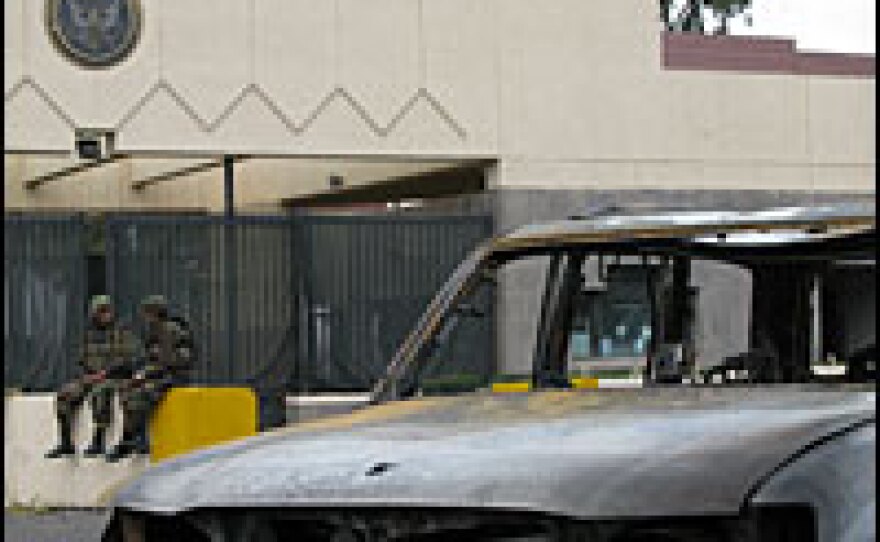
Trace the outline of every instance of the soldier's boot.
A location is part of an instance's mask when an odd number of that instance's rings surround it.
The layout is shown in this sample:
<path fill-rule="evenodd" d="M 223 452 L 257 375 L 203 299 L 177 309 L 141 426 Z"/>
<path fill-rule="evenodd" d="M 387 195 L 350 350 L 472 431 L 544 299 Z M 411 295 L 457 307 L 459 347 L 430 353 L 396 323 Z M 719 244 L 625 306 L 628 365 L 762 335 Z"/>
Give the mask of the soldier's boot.
<path fill-rule="evenodd" d="M 87 457 L 95 457 L 103 455 L 106 453 L 106 428 L 100 427 L 95 429 L 92 440 L 88 448 L 82 454 Z"/>
<path fill-rule="evenodd" d="M 107 462 L 113 463 L 117 462 L 134 453 L 136 447 L 135 443 L 130 440 L 122 440 L 115 446 L 104 456 Z"/>
<path fill-rule="evenodd" d="M 139 455 L 149 455 L 148 434 L 148 415 L 146 411 L 139 411 L 137 414 L 132 416 L 134 428 L 132 432 L 132 437 L 129 441 L 134 445 L 131 453 Z"/>
<path fill-rule="evenodd" d="M 137 442 L 137 431 L 129 429 L 124 429 L 122 436 L 118 444 L 109 452 L 105 456 L 106 461 L 109 462 L 114 463 L 132 454 L 137 452 L 138 447 Z"/>
<path fill-rule="evenodd" d="M 59 420 L 59 429 L 60 443 L 44 455 L 49 459 L 54 459 L 69 456 L 74 456 L 76 452 L 73 444 L 70 424 L 65 420 Z"/>
<path fill-rule="evenodd" d="M 135 441 L 135 447 L 133 453 L 141 455 L 149 455 L 149 444 L 147 439 L 145 435 L 139 434 Z"/>

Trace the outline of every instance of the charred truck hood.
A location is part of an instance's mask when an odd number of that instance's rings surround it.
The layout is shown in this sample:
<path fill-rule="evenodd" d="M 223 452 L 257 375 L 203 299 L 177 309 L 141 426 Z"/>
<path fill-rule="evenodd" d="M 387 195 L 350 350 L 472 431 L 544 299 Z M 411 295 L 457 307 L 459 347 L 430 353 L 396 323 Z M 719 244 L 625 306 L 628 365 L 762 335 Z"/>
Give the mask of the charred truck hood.
<path fill-rule="evenodd" d="M 323 507 L 464 508 L 549 513 L 574 518 L 639 517 L 737 513 L 771 473 L 797 455 L 828 438 L 874 422 L 875 398 L 874 390 L 808 389 L 792 385 L 761 388 L 657 388 L 633 390 L 553 391 L 504 395 L 482 394 L 393 402 L 259 436 L 159 464 L 117 494 L 114 505 L 118 509 L 171 515 L 197 509 Z"/>

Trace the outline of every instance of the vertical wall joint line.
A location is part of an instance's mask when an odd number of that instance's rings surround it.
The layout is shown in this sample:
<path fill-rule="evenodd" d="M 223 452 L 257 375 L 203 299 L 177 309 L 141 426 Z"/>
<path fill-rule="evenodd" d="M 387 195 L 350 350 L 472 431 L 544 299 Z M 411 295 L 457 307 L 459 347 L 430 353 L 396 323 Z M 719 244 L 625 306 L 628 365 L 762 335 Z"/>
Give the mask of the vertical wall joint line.
<path fill-rule="evenodd" d="M 248 76 L 250 85 L 257 85 L 256 74 L 256 0 L 248 0 L 248 15 L 247 20 L 249 56 L 248 59 L 249 64 Z"/>
<path fill-rule="evenodd" d="M 417 21 L 418 43 L 418 67 L 419 87 L 427 92 L 427 50 L 425 32 L 424 7 L 424 0 L 417 0 Z"/>

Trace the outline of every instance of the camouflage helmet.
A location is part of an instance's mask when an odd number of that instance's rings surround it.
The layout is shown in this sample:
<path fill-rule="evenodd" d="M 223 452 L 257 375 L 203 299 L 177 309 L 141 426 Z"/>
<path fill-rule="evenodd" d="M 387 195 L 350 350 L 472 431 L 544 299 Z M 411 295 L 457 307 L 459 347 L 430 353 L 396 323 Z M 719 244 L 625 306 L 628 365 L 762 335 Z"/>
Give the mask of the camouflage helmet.
<path fill-rule="evenodd" d="M 108 308 L 112 306 L 112 302 L 110 296 L 103 294 L 94 296 L 90 299 L 89 308 L 89 315 L 95 315 L 101 308 Z"/>
<path fill-rule="evenodd" d="M 168 305 L 164 296 L 160 295 L 150 295 L 143 300 L 140 305 L 142 311 L 150 311 L 163 312 L 167 311 Z"/>

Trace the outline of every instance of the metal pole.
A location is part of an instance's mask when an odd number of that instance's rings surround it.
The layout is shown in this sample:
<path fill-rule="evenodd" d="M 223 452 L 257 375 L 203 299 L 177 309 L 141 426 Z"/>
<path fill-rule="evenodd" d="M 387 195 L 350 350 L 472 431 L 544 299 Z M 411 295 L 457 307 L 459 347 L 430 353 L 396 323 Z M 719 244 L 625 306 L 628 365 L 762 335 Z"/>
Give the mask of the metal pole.
<path fill-rule="evenodd" d="M 223 159 L 224 177 L 224 189 L 225 215 L 227 219 L 232 218 L 234 214 L 234 157 L 231 155 L 224 155 Z"/>
<path fill-rule="evenodd" d="M 225 222 L 224 226 L 227 284 L 227 364 L 224 376 L 226 384 L 233 384 L 234 370 L 238 331 L 237 326 L 237 265 L 234 218 L 234 157 L 230 155 L 223 155 L 224 180 Z"/>
<path fill-rule="evenodd" d="M 645 372 L 643 378 L 643 386 L 646 387 L 650 386 L 654 379 L 654 373 L 657 348 L 660 337 L 658 337 L 659 323 L 659 319 L 657 313 L 658 305 L 656 297 L 657 295 L 657 283 L 659 270 L 649 262 L 648 272 L 646 276 L 647 284 L 646 283 L 649 305 L 649 310 L 651 333 L 648 341 Z"/>
<path fill-rule="evenodd" d="M 541 308 L 532 363 L 532 380 L 535 385 L 539 385 L 541 377 L 547 366 L 550 329 L 553 310 L 552 306 L 561 280 L 563 259 L 561 254 L 557 253 L 552 256 L 545 280 L 545 285 L 541 303 Z"/>
<path fill-rule="evenodd" d="M 821 361 L 822 353 L 822 309 L 821 304 L 822 282 L 822 278 L 819 272 L 813 273 L 810 296 L 811 318 L 811 323 L 810 360 L 813 363 Z"/>
<path fill-rule="evenodd" d="M 681 356 L 679 360 L 678 374 L 674 378 L 679 382 L 679 377 L 684 378 L 686 371 L 689 377 L 692 346 L 689 342 L 688 326 L 689 322 L 689 288 L 691 265 L 690 259 L 686 257 L 674 257 L 672 261 L 672 308 L 673 330 L 672 342 L 679 345 Z"/>

